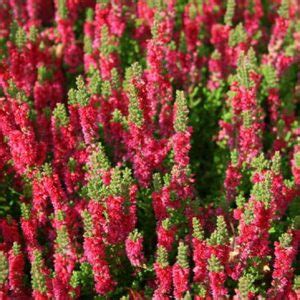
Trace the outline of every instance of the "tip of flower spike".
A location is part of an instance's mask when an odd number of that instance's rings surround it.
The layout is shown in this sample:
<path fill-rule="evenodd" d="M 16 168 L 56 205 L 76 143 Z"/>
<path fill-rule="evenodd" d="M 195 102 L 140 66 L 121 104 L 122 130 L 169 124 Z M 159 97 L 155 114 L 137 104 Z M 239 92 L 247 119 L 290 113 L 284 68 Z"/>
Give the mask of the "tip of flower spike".
<path fill-rule="evenodd" d="M 289 233 L 284 233 L 280 236 L 279 240 L 281 247 L 286 248 L 290 247 L 292 243 L 292 241 L 293 239 L 291 234 Z"/>
<path fill-rule="evenodd" d="M 281 156 L 279 151 L 276 151 L 273 157 L 272 158 L 272 163 L 271 168 L 274 173 L 278 175 L 279 173 L 280 175 L 281 165 Z"/>
<path fill-rule="evenodd" d="M 135 229 L 129 234 L 128 238 L 133 241 L 136 241 L 140 239 L 141 237 L 142 239 L 142 234 L 136 229 Z"/>
<path fill-rule="evenodd" d="M 162 221 L 162 226 L 165 230 L 169 230 L 171 227 L 171 223 L 170 218 L 167 218 Z"/>
<path fill-rule="evenodd" d="M 22 47 L 26 44 L 27 36 L 26 38 L 26 33 L 22 26 L 18 26 L 18 28 L 16 32 L 15 38 L 15 42 L 16 46 L 20 49 L 24 48 Z"/>
<path fill-rule="evenodd" d="M 236 204 L 238 208 L 243 208 L 244 204 L 245 206 L 246 200 L 243 194 L 239 194 L 236 198 Z"/>
<path fill-rule="evenodd" d="M 116 123 L 120 123 L 126 131 L 128 128 L 128 123 L 127 119 L 122 113 L 119 109 L 115 109 L 113 112 L 111 121 Z"/>
<path fill-rule="evenodd" d="M 103 145 L 99 142 L 96 148 L 91 154 L 89 158 L 90 169 L 91 168 L 97 170 L 109 170 L 110 168 L 110 164 L 108 159 L 105 154 L 105 151 Z"/>
<path fill-rule="evenodd" d="M 41 175 L 46 176 L 51 176 L 53 171 L 52 168 L 52 167 L 51 163 L 44 163 L 46 164 L 42 165 L 41 170 Z"/>
<path fill-rule="evenodd" d="M 88 105 L 89 101 L 90 98 L 86 88 L 84 80 L 82 76 L 80 74 L 76 79 L 76 84 L 77 88 L 76 93 L 76 101 L 80 106 L 84 106 Z M 71 97 L 74 96 L 74 95 L 72 91 Z"/>
<path fill-rule="evenodd" d="M 68 167 L 71 173 L 74 173 L 76 169 L 77 163 L 76 159 L 74 157 L 70 157 L 68 161 Z"/>
<path fill-rule="evenodd" d="M 198 11 L 197 6 L 193 3 L 191 3 L 191 6 L 189 8 L 189 15 L 190 19 L 194 20 L 196 17 L 198 13 Z"/>
<path fill-rule="evenodd" d="M 251 166 L 256 170 L 254 171 L 260 172 L 264 170 L 269 168 L 269 161 L 266 160 L 263 153 L 262 153 L 257 157 L 255 157 L 251 162 Z"/>
<path fill-rule="evenodd" d="M 29 40 L 33 43 L 35 43 L 37 41 L 38 35 L 39 32 L 37 27 L 35 26 L 31 26 L 29 30 Z"/>
<path fill-rule="evenodd" d="M 208 260 L 208 268 L 210 272 L 215 272 L 217 273 L 223 270 L 224 268 L 221 264 L 218 258 L 213 254 Z"/>
<path fill-rule="evenodd" d="M 31 281 L 33 289 L 43 294 L 47 292 L 46 280 L 44 274 L 42 273 L 43 263 L 42 255 L 41 251 L 36 249 L 33 253 L 33 261 L 31 267 Z"/>
<path fill-rule="evenodd" d="M 45 65 L 42 65 L 38 67 L 37 72 L 38 73 L 37 76 L 38 81 L 41 83 L 46 82 L 44 81 L 51 79 L 53 77 L 53 73 L 50 69 L 49 71 Z"/>
<path fill-rule="evenodd" d="M 106 97 L 106 99 L 112 95 L 112 89 L 111 84 L 109 80 L 106 80 L 101 83 L 101 94 L 105 99 Z"/>
<path fill-rule="evenodd" d="M 159 265 L 163 268 L 168 266 L 169 265 L 168 258 L 168 253 L 165 247 L 161 246 L 159 246 L 157 250 L 157 255 L 156 260 Z"/>
<path fill-rule="evenodd" d="M 256 69 L 257 65 L 257 58 L 256 53 L 253 47 L 250 47 L 247 53 L 248 60 L 250 65 L 252 69 Z"/>
<path fill-rule="evenodd" d="M 244 274 L 239 280 L 238 285 L 238 289 L 239 293 L 243 300 L 244 299 L 248 299 L 249 293 L 250 292 L 253 290 L 253 283 L 255 279 L 253 275 L 249 274 Z"/>
<path fill-rule="evenodd" d="M 92 217 L 88 211 L 86 210 L 85 209 L 82 213 L 83 222 L 84 226 L 84 237 L 92 237 L 93 235 L 93 222 Z"/>
<path fill-rule="evenodd" d="M 253 50 L 253 48 L 250 52 L 250 49 L 246 55 L 243 51 L 240 54 L 238 61 L 238 65 L 237 74 L 236 76 L 238 81 L 240 85 L 246 88 L 250 88 L 253 84 L 253 83 L 250 79 L 250 71 L 254 71 L 256 67 L 255 62 L 255 54 Z"/>
<path fill-rule="evenodd" d="M 188 258 L 188 246 L 183 243 L 184 242 L 179 242 L 177 258 L 177 262 L 180 267 L 187 269 L 189 267 Z"/>
<path fill-rule="evenodd" d="M 92 94 L 96 95 L 100 95 L 101 93 L 101 91 L 102 81 L 99 73 L 98 70 L 94 69 L 91 71 L 91 75 L 89 85 L 89 89 L 91 93 Z"/>
<path fill-rule="evenodd" d="M 223 216 L 218 216 L 217 219 L 217 226 L 215 230 L 212 234 L 209 240 L 210 244 L 215 245 L 219 245 L 226 244 L 228 241 L 228 235 L 227 226 Z"/>
<path fill-rule="evenodd" d="M 8 263 L 7 258 L 4 252 L 2 251 L 0 251 L 0 287 L 2 287 L 5 283 L 7 279 L 9 271 L 8 267 Z"/>
<path fill-rule="evenodd" d="M 20 208 L 21 209 L 21 213 L 22 217 L 26 220 L 29 220 L 30 218 L 30 206 L 29 204 L 21 203 Z"/>
<path fill-rule="evenodd" d="M 20 244 L 19 244 L 16 242 L 14 242 L 12 248 L 13 253 L 15 256 L 21 253 L 21 248 Z"/>
<path fill-rule="evenodd" d="M 58 14 L 61 19 L 65 19 L 69 16 L 68 15 L 67 0 L 58 0 Z"/>
<path fill-rule="evenodd" d="M 141 66 L 137 63 L 134 63 L 133 65 L 126 70 L 126 73 L 125 88 L 128 94 L 129 98 L 129 121 L 139 127 L 142 127 L 144 120 L 138 97 L 138 91 L 133 83 L 134 80 L 137 80 L 141 78 L 142 72 Z"/>
<path fill-rule="evenodd" d="M 118 90 L 120 87 L 120 77 L 117 69 L 115 68 L 114 67 L 111 71 L 111 84 L 113 89 Z"/>
<path fill-rule="evenodd" d="M 62 103 L 57 103 L 57 104 L 54 110 L 53 111 L 53 116 L 55 120 L 55 123 L 57 127 L 64 126 L 68 125 L 69 121 L 69 117 L 68 117 L 65 105 Z"/>
<path fill-rule="evenodd" d="M 65 217 L 65 213 L 61 210 L 57 210 L 56 213 L 56 219 L 59 221 L 64 221 Z"/>
<path fill-rule="evenodd" d="M 56 252 L 59 253 L 66 253 L 67 250 L 68 252 L 68 246 L 70 242 L 69 234 L 65 225 L 61 226 L 57 229 L 55 242 L 56 244 Z"/>
<path fill-rule="evenodd" d="M 162 187 L 163 183 L 162 185 L 162 181 L 161 174 L 159 173 L 154 173 L 153 176 L 153 183 L 154 189 L 155 191 L 159 191 Z"/>
<path fill-rule="evenodd" d="M 129 192 L 130 187 L 133 183 L 132 173 L 130 169 L 128 168 L 123 169 L 123 170 L 118 167 L 115 167 L 112 172 L 110 186 L 109 185 L 110 194 L 115 196 L 120 195 L 127 197 Z"/>
<path fill-rule="evenodd" d="M 278 11 L 278 15 L 279 15 L 283 18 L 288 19 L 289 17 L 289 0 L 282 0 L 281 3 L 281 4 Z"/>
<path fill-rule="evenodd" d="M 212 52 L 211 57 L 213 60 L 220 60 L 221 58 L 221 54 L 219 50 L 217 49 L 216 49 Z"/>
<path fill-rule="evenodd" d="M 174 128 L 176 132 L 181 132 L 186 131 L 187 127 L 188 119 L 188 109 L 186 99 L 183 91 L 176 91 L 176 96 L 175 105 L 176 109 L 175 116 L 174 124 Z"/>
<path fill-rule="evenodd" d="M 10 31 L 9 36 L 10 42 L 11 40 L 14 44 L 15 42 L 16 37 L 16 33 L 17 31 L 19 26 L 17 21 L 15 20 L 13 20 L 10 25 Z"/>
<path fill-rule="evenodd" d="M 93 42 L 91 38 L 92 37 L 90 37 L 86 35 L 84 37 L 83 43 L 84 41 L 84 45 L 83 47 L 84 53 L 88 54 L 92 54 L 93 52 Z"/>
<path fill-rule="evenodd" d="M 110 0 L 97 0 L 96 3 L 98 3 L 102 5 L 102 7 L 104 7 L 108 4 Z"/>
<path fill-rule="evenodd" d="M 99 50 L 102 55 L 106 57 L 110 55 L 112 53 L 117 50 L 114 44 L 114 39 L 112 35 L 110 35 L 109 30 L 107 25 L 102 25 L 101 29 L 100 48 Z"/>
<path fill-rule="evenodd" d="M 269 171 L 265 173 L 264 178 L 262 181 L 255 183 L 250 194 L 254 196 L 256 200 L 261 202 L 265 204 L 266 207 L 269 207 L 272 197 L 271 189 L 272 181 L 272 177 L 270 172 Z"/>
<path fill-rule="evenodd" d="M 236 167 L 238 165 L 239 159 L 239 155 L 237 150 L 235 148 L 233 151 L 232 150 L 230 154 L 231 160 L 231 164 Z"/>
<path fill-rule="evenodd" d="M 151 1 L 152 5 L 152 7 L 156 9 L 157 11 L 161 11 L 166 8 L 166 3 L 162 0 L 153 0 L 155 1 Z"/>
<path fill-rule="evenodd" d="M 268 88 L 277 88 L 278 86 L 278 79 L 275 68 L 271 65 L 267 64 L 263 64 L 261 68 L 261 71 L 264 77 L 264 79 Z"/>
<path fill-rule="evenodd" d="M 72 88 L 68 91 L 68 104 L 73 105 L 77 104 L 76 103 L 76 90 Z"/>
<path fill-rule="evenodd" d="M 188 292 L 190 291 L 186 292 L 183 298 L 183 300 L 192 300 L 192 297 L 190 292 Z"/>
<path fill-rule="evenodd" d="M 300 168 L 300 152 L 296 152 L 294 155 L 295 166 L 298 168 Z"/>
<path fill-rule="evenodd" d="M 73 271 L 71 277 L 70 281 L 70 285 L 74 288 L 77 288 L 80 284 L 81 275 L 80 277 L 80 271 Z"/>
<path fill-rule="evenodd" d="M 127 85 L 130 84 L 133 79 L 139 80 L 137 79 L 141 78 L 143 71 L 142 66 L 137 62 L 136 62 L 131 65 L 131 66 L 126 69 L 125 74 L 125 82 Z"/>
<path fill-rule="evenodd" d="M 227 0 L 226 12 L 225 14 L 224 21 L 226 25 L 231 26 L 232 26 L 232 22 L 234 15 L 235 8 L 236 4 L 235 0 Z"/>
<path fill-rule="evenodd" d="M 156 39 L 158 36 L 158 30 L 160 22 L 161 16 L 159 12 L 156 12 L 154 16 L 154 20 L 151 28 L 151 34 L 153 39 Z"/>
<path fill-rule="evenodd" d="M 198 283 L 196 284 L 194 284 L 193 289 L 195 291 L 195 295 L 196 295 L 205 299 L 206 294 L 207 296 L 207 291 L 204 285 L 205 284 Z"/>
<path fill-rule="evenodd" d="M 251 128 L 252 122 L 252 118 L 251 111 L 247 110 L 248 111 L 244 111 L 242 112 L 243 126 L 246 128 Z"/>
<path fill-rule="evenodd" d="M 197 238 L 199 240 L 203 240 L 204 236 L 204 233 L 201 225 L 199 220 L 195 217 L 194 217 L 192 221 L 193 223 L 193 234 L 194 238 Z"/>
<path fill-rule="evenodd" d="M 300 275 L 296 275 L 298 276 L 295 276 L 294 283 L 294 290 L 299 290 L 300 288 Z"/>
<path fill-rule="evenodd" d="M 91 22 L 93 21 L 94 15 L 94 11 L 93 9 L 89 7 L 89 8 L 86 9 L 86 21 Z"/>
<path fill-rule="evenodd" d="M 234 47 L 239 44 L 243 42 L 246 42 L 247 38 L 247 34 L 244 28 L 242 23 L 240 23 L 232 30 L 231 30 L 229 38 L 229 45 L 230 47 Z"/>

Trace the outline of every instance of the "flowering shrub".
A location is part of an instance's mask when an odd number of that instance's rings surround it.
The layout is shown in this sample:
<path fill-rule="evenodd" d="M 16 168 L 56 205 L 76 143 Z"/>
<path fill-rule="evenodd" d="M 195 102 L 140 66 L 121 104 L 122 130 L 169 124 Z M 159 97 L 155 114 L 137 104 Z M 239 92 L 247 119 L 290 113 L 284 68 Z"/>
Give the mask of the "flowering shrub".
<path fill-rule="evenodd" d="M 299 121 L 300 83 L 300 6 L 297 0 L 209 0 L 111 0 L 1 0 L 0 5 L 0 264 L 0 299 L 197 299 L 299 299 L 300 278 L 297 274 L 297 256 L 300 237 L 300 125 Z"/>

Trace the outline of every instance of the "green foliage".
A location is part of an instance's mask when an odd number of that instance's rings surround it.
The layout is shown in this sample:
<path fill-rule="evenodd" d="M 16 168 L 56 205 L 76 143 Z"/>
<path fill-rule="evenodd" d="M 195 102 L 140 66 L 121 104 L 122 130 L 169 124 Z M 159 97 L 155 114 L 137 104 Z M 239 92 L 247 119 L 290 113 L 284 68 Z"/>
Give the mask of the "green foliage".
<path fill-rule="evenodd" d="M 241 194 L 239 194 L 236 198 L 236 204 L 238 208 L 243 208 L 246 202 L 246 201 L 245 197 Z"/>
<path fill-rule="evenodd" d="M 82 297 L 86 296 L 89 297 L 93 288 L 94 282 L 92 267 L 89 263 L 85 262 L 84 262 L 80 264 L 80 269 L 78 270 L 74 270 L 71 277 L 70 284 L 73 288 L 76 288 L 80 286 L 81 292 Z"/>
<path fill-rule="evenodd" d="M 37 72 L 38 81 L 41 83 L 43 83 L 48 80 L 51 80 L 53 76 L 53 74 L 52 70 L 46 69 L 48 68 L 44 65 L 42 65 L 38 67 Z"/>

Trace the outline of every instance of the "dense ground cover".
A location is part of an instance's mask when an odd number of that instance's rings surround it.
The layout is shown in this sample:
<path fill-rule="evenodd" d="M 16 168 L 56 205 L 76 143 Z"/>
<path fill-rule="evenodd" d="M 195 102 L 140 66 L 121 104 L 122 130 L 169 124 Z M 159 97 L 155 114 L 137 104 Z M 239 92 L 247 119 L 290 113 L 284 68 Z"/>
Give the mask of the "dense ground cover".
<path fill-rule="evenodd" d="M 300 289 L 300 279 L 297 275 L 297 257 L 300 234 L 300 132 L 299 119 L 300 85 L 300 6 L 297 0 L 164 0 L 81 0 L 1 0 L 0 6 L 0 299 L 226 299 L 296 299 Z"/>

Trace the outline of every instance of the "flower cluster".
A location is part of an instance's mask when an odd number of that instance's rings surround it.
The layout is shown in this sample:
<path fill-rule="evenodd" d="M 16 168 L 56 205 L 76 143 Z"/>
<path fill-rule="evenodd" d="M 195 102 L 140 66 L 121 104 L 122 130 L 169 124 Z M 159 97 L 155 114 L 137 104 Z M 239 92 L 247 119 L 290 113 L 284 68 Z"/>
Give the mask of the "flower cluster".
<path fill-rule="evenodd" d="M 296 0 L 212 0 L 208 1 L 190 0 L 81 0 L 0 0 L 0 299 L 156 299 L 297 299 L 300 293 L 297 257 L 300 239 L 299 214 L 300 184 L 300 125 L 299 121 L 300 75 L 300 6 Z"/>

